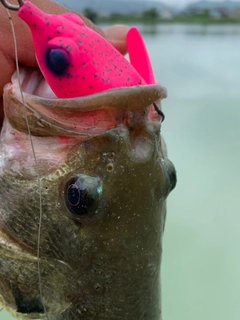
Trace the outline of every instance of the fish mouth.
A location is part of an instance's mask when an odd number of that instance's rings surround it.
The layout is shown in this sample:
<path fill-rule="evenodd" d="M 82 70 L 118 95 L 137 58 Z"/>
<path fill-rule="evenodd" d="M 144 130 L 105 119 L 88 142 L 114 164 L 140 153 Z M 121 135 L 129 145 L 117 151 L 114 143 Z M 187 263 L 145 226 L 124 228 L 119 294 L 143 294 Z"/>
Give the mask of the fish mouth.
<path fill-rule="evenodd" d="M 111 89 L 91 95 L 74 98 L 63 99 L 57 98 L 37 68 L 20 68 L 19 78 L 16 71 L 12 77 L 12 83 L 7 84 L 4 89 L 4 112 L 13 128 L 17 129 L 18 131 L 28 133 L 28 128 L 26 122 L 26 114 L 28 118 L 28 124 L 31 130 L 31 135 L 42 136 L 70 136 L 87 137 L 97 135 L 120 125 L 124 125 L 128 126 L 138 122 L 152 121 L 161 122 L 161 116 L 157 114 L 152 104 L 157 102 L 159 110 L 161 108 L 160 103 L 167 95 L 166 89 L 158 84 L 127 87 L 115 89 Z M 21 95 L 20 86 L 23 93 Z"/>

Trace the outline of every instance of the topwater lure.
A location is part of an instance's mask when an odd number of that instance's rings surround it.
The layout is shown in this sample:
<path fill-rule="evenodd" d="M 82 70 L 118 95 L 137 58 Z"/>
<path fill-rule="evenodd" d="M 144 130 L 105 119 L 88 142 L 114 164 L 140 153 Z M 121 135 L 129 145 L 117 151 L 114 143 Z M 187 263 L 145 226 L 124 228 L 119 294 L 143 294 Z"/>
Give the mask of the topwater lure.
<path fill-rule="evenodd" d="M 59 15 L 47 14 L 39 9 L 29 1 L 18 0 L 19 5 L 14 5 L 5 0 L 0 0 L 4 6 L 9 9 L 18 11 L 18 15 L 29 27 L 31 31 L 37 61 L 40 69 L 45 79 L 55 94 L 59 98 L 71 98 L 89 95 L 109 89 L 156 83 L 148 53 L 141 35 L 137 28 L 133 27 L 129 29 L 126 39 L 130 62 L 111 45 L 107 40 L 90 28 L 86 26 L 82 19 L 77 15 L 73 13 L 67 13 Z M 163 121 L 165 117 L 163 113 L 154 102 L 155 111 L 161 116 Z"/>
<path fill-rule="evenodd" d="M 47 14 L 35 6 L 29 1 L 18 0 L 19 5 L 13 5 L 4 0 L 0 0 L 5 6 L 12 10 L 17 10 L 20 18 L 27 23 L 31 31 L 37 60 L 43 75 L 57 97 L 62 98 L 67 98 L 78 97 L 92 94 L 106 90 L 116 88 L 155 83 L 151 64 L 142 38 L 137 28 L 131 28 L 128 33 L 127 38 L 127 44 L 129 51 L 130 63 L 105 39 L 93 30 L 87 27 L 80 17 L 73 13 L 66 13 L 61 15 Z"/>

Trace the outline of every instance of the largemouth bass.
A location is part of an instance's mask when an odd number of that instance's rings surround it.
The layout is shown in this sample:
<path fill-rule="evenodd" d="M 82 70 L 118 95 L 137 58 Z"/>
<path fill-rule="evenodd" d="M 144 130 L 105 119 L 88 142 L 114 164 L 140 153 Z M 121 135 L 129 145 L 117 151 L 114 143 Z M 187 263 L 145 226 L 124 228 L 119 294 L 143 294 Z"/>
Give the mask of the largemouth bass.
<path fill-rule="evenodd" d="M 82 319 L 161 320 L 160 266 L 162 249 L 162 238 L 166 216 L 166 198 L 176 184 L 175 168 L 167 157 L 164 143 L 161 137 L 161 100 L 166 97 L 166 90 L 158 84 L 145 84 L 155 82 L 151 72 L 145 75 L 141 87 L 131 82 L 129 87 L 112 89 L 103 91 L 68 99 L 58 99 L 37 69 L 22 69 L 20 73 L 20 90 L 17 75 L 13 75 L 12 82 L 4 88 L 4 107 L 5 119 L 1 133 L 0 150 L 0 304 L 18 319 L 39 319 L 64 320 Z M 142 76 L 145 70 L 136 62 L 136 66 Z"/>
<path fill-rule="evenodd" d="M 164 152 L 160 133 L 161 123 L 157 114 L 153 117 L 149 107 L 153 102 L 166 97 L 166 92 L 160 85 L 153 85 L 112 90 L 85 97 L 73 99 L 58 99 L 42 98 L 51 90 L 41 91 L 39 83 L 44 81 L 39 72 L 22 70 L 21 81 L 38 167 L 36 167 L 27 131 L 23 106 L 16 76 L 12 78 L 12 83 L 6 86 L 4 94 L 4 103 L 5 119 L 1 134 L 0 191 L 1 234 L 0 243 L 0 302 L 15 317 L 19 319 L 46 319 L 46 310 L 49 319 L 140 319 L 161 320 L 160 267 L 162 248 L 162 237 L 166 214 L 166 198 L 175 185 L 176 179 L 174 167 Z M 40 265 L 42 292 L 42 300 L 39 293 L 37 252 L 38 242 L 39 212 L 39 192 L 38 173 L 41 182 L 42 222 L 40 245 Z"/>

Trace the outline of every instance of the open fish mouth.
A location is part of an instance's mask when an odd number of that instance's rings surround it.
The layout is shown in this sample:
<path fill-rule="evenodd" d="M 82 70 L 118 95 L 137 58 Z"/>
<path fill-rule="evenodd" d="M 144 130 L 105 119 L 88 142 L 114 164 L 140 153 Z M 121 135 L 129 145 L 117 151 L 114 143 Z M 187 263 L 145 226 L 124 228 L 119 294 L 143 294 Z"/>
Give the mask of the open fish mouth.
<path fill-rule="evenodd" d="M 160 101 L 167 96 L 166 89 L 157 84 L 152 85 L 136 86 L 107 90 L 103 92 L 76 98 L 61 99 L 57 98 L 50 88 L 38 69 L 29 69 L 20 69 L 20 81 L 27 113 L 29 125 L 32 135 L 43 136 L 93 136 L 120 125 L 128 125 L 132 122 L 141 121 L 160 121 L 161 117 L 157 113 L 151 105 L 156 102 L 160 109 Z M 19 87 L 17 74 L 15 73 L 12 78 L 12 83 L 6 86 L 4 95 L 5 103 L 5 114 L 14 128 L 22 132 L 28 132 L 26 121 L 24 114 L 24 107 Z"/>

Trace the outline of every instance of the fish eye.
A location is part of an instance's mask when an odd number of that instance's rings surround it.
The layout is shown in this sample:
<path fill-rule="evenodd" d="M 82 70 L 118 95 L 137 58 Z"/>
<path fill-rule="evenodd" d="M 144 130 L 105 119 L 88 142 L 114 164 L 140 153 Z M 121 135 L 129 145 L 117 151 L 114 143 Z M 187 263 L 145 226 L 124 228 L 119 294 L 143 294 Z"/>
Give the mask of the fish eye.
<path fill-rule="evenodd" d="M 172 162 L 167 158 L 165 158 L 164 161 L 164 166 L 166 174 L 168 179 L 168 183 L 170 186 L 170 191 L 171 191 L 176 187 L 177 181 L 177 175 L 176 170 Z"/>
<path fill-rule="evenodd" d="M 45 61 L 46 59 L 46 64 L 49 70 L 53 72 L 54 74 L 59 75 L 63 75 L 69 66 L 70 64 L 70 58 L 65 50 L 61 48 L 51 48 L 46 52 Z"/>
<path fill-rule="evenodd" d="M 97 208 L 100 194 L 101 194 L 101 185 L 99 177 L 93 177 L 82 174 L 69 179 L 65 186 L 64 195 L 65 204 L 67 208 L 73 215 L 78 217 L 90 214 L 95 212 Z"/>

